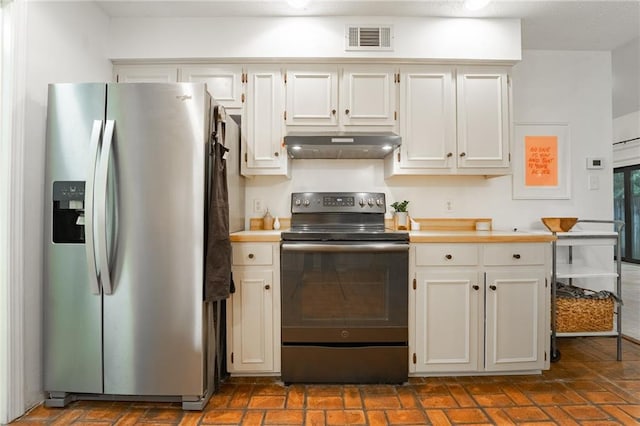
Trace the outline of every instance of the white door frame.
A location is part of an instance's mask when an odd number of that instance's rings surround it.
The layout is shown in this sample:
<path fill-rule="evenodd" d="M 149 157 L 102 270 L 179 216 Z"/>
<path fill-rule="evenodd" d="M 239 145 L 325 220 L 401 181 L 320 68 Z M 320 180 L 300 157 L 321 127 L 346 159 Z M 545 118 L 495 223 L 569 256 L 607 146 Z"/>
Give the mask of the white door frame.
<path fill-rule="evenodd" d="M 26 0 L 0 0 L 0 29 L 2 42 L 0 57 L 0 132 L 0 424 L 7 423 L 25 413 L 24 371 L 24 269 L 23 228 L 24 206 L 23 197 L 24 157 L 24 140 L 26 53 Z"/>

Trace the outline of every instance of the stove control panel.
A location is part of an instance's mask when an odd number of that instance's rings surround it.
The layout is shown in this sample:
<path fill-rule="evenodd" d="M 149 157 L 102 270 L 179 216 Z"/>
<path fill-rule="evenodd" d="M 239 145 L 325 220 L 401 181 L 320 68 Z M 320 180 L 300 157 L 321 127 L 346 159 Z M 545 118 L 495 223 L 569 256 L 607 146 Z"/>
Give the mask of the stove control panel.
<path fill-rule="evenodd" d="M 291 204 L 291 213 L 348 213 L 352 212 L 363 213 L 380 213 L 384 214 L 386 212 L 385 193 L 367 192 L 302 192 L 298 193 L 292 193 Z"/>

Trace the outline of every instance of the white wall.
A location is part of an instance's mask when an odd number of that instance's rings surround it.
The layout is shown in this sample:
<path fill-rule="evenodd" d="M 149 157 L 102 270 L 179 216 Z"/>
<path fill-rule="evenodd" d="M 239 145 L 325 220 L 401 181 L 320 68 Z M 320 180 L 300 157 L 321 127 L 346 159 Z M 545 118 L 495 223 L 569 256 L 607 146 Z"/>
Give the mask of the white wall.
<path fill-rule="evenodd" d="M 27 18 L 26 98 L 24 151 L 26 163 L 24 181 L 25 226 L 24 239 L 25 261 L 24 268 L 25 330 L 25 408 L 42 401 L 42 338 L 41 334 L 42 316 L 43 218 L 43 198 L 47 84 L 59 82 L 108 81 L 111 77 L 111 64 L 106 58 L 108 19 L 97 6 L 88 2 L 42 2 L 34 1 L 28 3 Z"/>
<path fill-rule="evenodd" d="M 323 57 L 346 58 L 418 58 L 511 61 L 519 61 L 521 52 L 520 19 L 469 19 L 390 17 L 275 17 L 269 18 L 245 17 L 217 18 L 114 18 L 111 24 L 110 59 L 200 58 L 276 58 L 297 57 L 304 58 Z M 345 52 L 345 25 L 364 24 L 393 25 L 395 36 L 393 52 Z"/>
<path fill-rule="evenodd" d="M 613 89 L 613 102 L 612 117 L 616 118 L 640 111 L 640 38 L 636 38 L 621 46 L 612 51 Z"/>
<path fill-rule="evenodd" d="M 394 177 L 384 181 L 382 160 L 293 160 L 291 180 L 277 177 L 256 177 L 247 181 L 246 199 L 249 215 L 255 216 L 251 211 L 254 198 L 263 199 L 274 215 L 289 216 L 290 193 L 295 191 L 316 190 L 369 190 L 386 192 L 389 203 L 401 199 L 410 200 L 409 208 L 412 215 L 419 217 L 493 217 L 495 228 L 504 229 L 542 228 L 540 216 L 577 216 L 581 218 L 612 219 L 611 85 L 610 54 L 605 52 L 523 51 L 523 60 L 513 68 L 513 90 L 514 120 L 518 122 L 539 123 L 569 123 L 571 133 L 571 167 L 572 195 L 570 200 L 513 200 L 511 176 L 490 178 L 478 177 Z M 604 157 L 605 169 L 587 172 L 585 165 L 587 156 Z M 599 190 L 587 190 L 587 179 L 590 174 L 597 176 L 601 185 Z M 445 201 L 452 201 L 453 213 L 445 212 Z"/>

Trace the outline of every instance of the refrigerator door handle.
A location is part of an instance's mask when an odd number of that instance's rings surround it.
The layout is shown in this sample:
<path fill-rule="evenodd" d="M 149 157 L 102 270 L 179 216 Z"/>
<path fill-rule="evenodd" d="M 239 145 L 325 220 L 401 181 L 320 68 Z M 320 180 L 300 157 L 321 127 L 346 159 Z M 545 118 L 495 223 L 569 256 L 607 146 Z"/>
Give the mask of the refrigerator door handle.
<path fill-rule="evenodd" d="M 104 294 L 112 294 L 113 288 L 110 272 L 108 255 L 107 220 L 107 188 L 110 156 L 115 122 L 107 119 L 105 127 L 103 140 L 98 167 L 98 174 L 96 196 L 97 212 L 96 216 L 97 222 L 97 232 L 98 262 L 102 287 Z"/>
<path fill-rule="evenodd" d="M 92 294 L 100 294 L 100 287 L 98 279 L 99 275 L 99 269 L 96 263 L 96 249 L 94 237 L 94 205 L 95 193 L 94 188 L 99 149 L 102 136 L 102 128 L 103 124 L 102 120 L 94 120 L 90 141 L 89 160 L 85 192 L 85 246 L 88 269 L 88 275 L 89 283 Z"/>

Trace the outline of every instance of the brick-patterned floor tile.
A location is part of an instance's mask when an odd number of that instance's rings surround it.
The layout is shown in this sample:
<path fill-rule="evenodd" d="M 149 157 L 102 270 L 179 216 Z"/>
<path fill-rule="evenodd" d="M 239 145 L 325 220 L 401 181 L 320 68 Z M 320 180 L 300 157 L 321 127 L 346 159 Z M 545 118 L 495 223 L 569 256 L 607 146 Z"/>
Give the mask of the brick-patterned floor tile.
<path fill-rule="evenodd" d="M 423 407 L 427 409 L 436 408 L 454 408 L 459 406 L 456 401 L 451 395 L 437 395 L 433 396 L 420 396 L 420 402 Z"/>
<path fill-rule="evenodd" d="M 625 403 L 626 401 L 619 396 L 610 392 L 584 392 L 583 395 L 591 402 L 595 404 Z"/>
<path fill-rule="evenodd" d="M 423 383 L 412 386 L 414 390 L 419 396 L 424 395 L 450 395 L 449 390 L 447 385 L 442 383 L 437 382 L 435 383 Z"/>
<path fill-rule="evenodd" d="M 574 391 L 568 390 L 563 391 L 559 390 L 558 392 L 552 392 L 530 393 L 528 396 L 535 404 L 544 406 L 549 405 L 560 405 L 583 404 L 589 402 Z"/>
<path fill-rule="evenodd" d="M 207 407 L 224 407 L 226 406 L 230 408 L 247 408 L 253 389 L 253 385 L 239 385 L 235 392 L 231 396 L 229 401 L 225 405 L 219 404 L 216 401 L 217 395 L 214 395 L 210 401 Z"/>
<path fill-rule="evenodd" d="M 255 385 L 253 391 L 252 395 L 271 395 L 284 396 L 287 392 L 287 388 L 283 384 L 277 383 L 273 383 L 271 384 L 263 384 Z"/>
<path fill-rule="evenodd" d="M 485 408 L 486 413 L 494 424 L 503 426 L 514 425 L 515 424 L 504 411 L 503 409 L 497 408 Z"/>
<path fill-rule="evenodd" d="M 326 416 L 326 425 L 363 425 L 367 424 L 365 414 L 363 410 L 328 410 L 325 412 Z"/>
<path fill-rule="evenodd" d="M 140 419 L 146 411 L 146 408 L 130 408 L 125 411 L 123 415 L 119 418 L 115 425 L 120 426 L 130 426 L 138 424 Z"/>
<path fill-rule="evenodd" d="M 193 411 L 189 411 L 184 413 L 178 424 L 180 426 L 195 426 L 199 425 L 201 420 L 203 416 L 203 412 Z M 253 424 L 258 424 L 257 422 Z"/>
<path fill-rule="evenodd" d="M 342 396 L 342 386 L 336 385 L 311 385 L 306 387 L 306 392 L 307 396 Z"/>
<path fill-rule="evenodd" d="M 600 407 L 600 408 L 621 423 L 625 425 L 638 425 L 640 419 L 635 418 L 631 416 L 616 405 L 604 405 Z"/>
<path fill-rule="evenodd" d="M 420 407 L 420 404 L 413 389 L 406 387 L 402 387 L 397 389 L 398 397 L 400 401 L 402 408 L 408 409 L 413 408 Z"/>
<path fill-rule="evenodd" d="M 370 426 L 387 426 L 388 423 L 385 412 L 382 410 L 367 410 L 366 415 L 367 419 Z"/>
<path fill-rule="evenodd" d="M 61 412 L 62 414 L 56 416 L 52 424 L 58 425 L 62 425 L 69 424 L 75 421 L 85 414 L 85 410 L 77 409 L 72 409 L 70 410 L 65 410 Z M 36 417 L 34 420 L 38 421 L 39 420 L 46 420 L 46 418 Z M 38 414 L 41 415 L 41 413 Z"/>
<path fill-rule="evenodd" d="M 267 410 L 264 421 L 264 425 L 299 425 L 303 423 L 304 417 L 304 410 Z"/>
<path fill-rule="evenodd" d="M 620 406 L 621 409 L 633 417 L 634 417 L 640 421 L 640 405 L 627 405 L 625 406 Z"/>
<path fill-rule="evenodd" d="M 557 422 L 561 425 L 565 426 L 577 426 L 580 424 L 574 420 L 569 414 L 560 407 L 556 406 L 550 406 L 546 407 L 541 407 L 549 417 Z"/>
<path fill-rule="evenodd" d="M 261 410 L 247 410 L 245 413 L 241 424 L 244 426 L 254 426 L 262 424 L 265 415 L 265 411 Z"/>
<path fill-rule="evenodd" d="M 400 401 L 397 396 L 393 395 L 380 395 L 371 394 L 367 395 L 364 395 L 364 407 L 367 409 L 397 409 L 401 408 Z"/>
<path fill-rule="evenodd" d="M 477 394 L 473 396 L 479 406 L 486 407 L 510 407 L 515 405 L 512 399 L 505 395 L 501 393 L 499 394 Z"/>
<path fill-rule="evenodd" d="M 342 409 L 344 408 L 342 396 L 307 396 L 307 400 L 306 404 L 307 408 L 314 409 Z"/>
<path fill-rule="evenodd" d="M 258 395 L 251 397 L 248 407 L 254 409 L 275 409 L 284 408 L 285 404 L 285 396 Z"/>
<path fill-rule="evenodd" d="M 531 406 L 533 407 L 512 407 L 504 409 L 508 416 L 518 423 L 522 422 L 541 421 L 547 420 L 550 418 L 540 408 Z"/>
<path fill-rule="evenodd" d="M 563 409 L 568 413 L 575 419 L 579 421 L 588 420 L 604 420 L 608 419 L 608 415 L 598 408 L 599 407 L 588 405 L 576 405 L 574 406 L 564 406 Z"/>
<path fill-rule="evenodd" d="M 222 409 L 220 410 L 211 410 L 204 413 L 202 420 L 202 424 L 239 424 L 243 416 L 244 412 L 243 410 Z"/>
<path fill-rule="evenodd" d="M 387 410 L 386 413 L 390 424 L 395 425 L 418 424 L 424 424 L 426 420 L 426 416 L 422 410 L 414 409 L 402 409 L 400 410 Z"/>
<path fill-rule="evenodd" d="M 477 405 L 474 399 L 470 396 L 462 385 L 453 384 L 449 386 L 450 392 L 460 407 L 474 407 Z"/>
<path fill-rule="evenodd" d="M 513 400 L 515 404 L 520 406 L 533 405 L 532 401 L 523 393 L 517 388 L 511 385 L 507 385 L 503 387 L 503 392 Z"/>
<path fill-rule="evenodd" d="M 345 386 L 343 391 L 344 405 L 345 409 L 358 409 L 362 408 L 362 401 L 359 388 L 355 386 Z"/>
<path fill-rule="evenodd" d="M 440 410 L 436 409 L 434 410 L 428 409 L 430 410 L 426 410 L 427 417 L 428 417 L 431 424 L 440 426 L 444 426 L 451 425 L 451 423 L 448 418 L 444 411 L 445 410 Z"/>
<path fill-rule="evenodd" d="M 307 410 L 305 414 L 305 425 L 312 426 L 326 426 L 325 413 L 323 410 Z"/>
<path fill-rule="evenodd" d="M 396 395 L 396 387 L 392 385 L 365 385 L 360 388 L 364 395 Z"/>
<path fill-rule="evenodd" d="M 475 408 L 459 408 L 457 409 L 446 409 L 445 412 L 447 416 L 454 424 L 465 423 L 482 423 L 490 421 L 486 416 L 482 410 Z"/>
<path fill-rule="evenodd" d="M 181 419 L 183 412 L 181 409 L 158 409 L 152 408 L 147 410 L 141 419 L 144 422 L 177 422 Z"/>
<path fill-rule="evenodd" d="M 290 386 L 288 390 L 286 401 L 286 409 L 300 409 L 304 408 L 305 400 L 305 390 L 303 386 Z"/>

